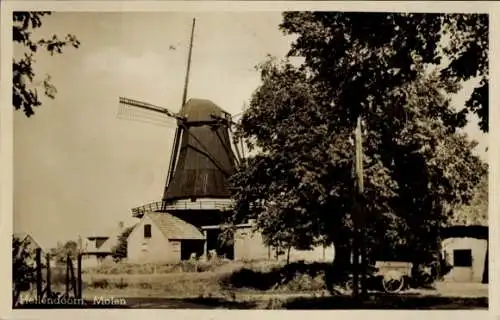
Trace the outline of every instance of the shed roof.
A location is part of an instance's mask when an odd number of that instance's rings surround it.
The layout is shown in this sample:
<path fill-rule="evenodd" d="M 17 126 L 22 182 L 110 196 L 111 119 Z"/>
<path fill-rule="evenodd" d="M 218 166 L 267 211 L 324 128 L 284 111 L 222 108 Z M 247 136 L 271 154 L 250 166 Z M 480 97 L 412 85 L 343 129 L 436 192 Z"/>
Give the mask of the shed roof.
<path fill-rule="evenodd" d="M 441 236 L 443 239 L 452 238 L 466 238 L 464 237 L 472 238 L 488 240 L 488 227 L 480 225 L 463 225 L 461 226 L 453 226 L 445 228 L 441 230 Z"/>
<path fill-rule="evenodd" d="M 12 234 L 14 235 L 12 236 L 22 241 L 26 241 L 24 240 L 28 239 L 29 243 L 34 246 L 39 248 L 43 249 L 43 248 L 37 240 L 30 234 L 26 232 L 17 232 Z"/>
<path fill-rule="evenodd" d="M 150 217 L 154 224 L 159 228 L 163 235 L 169 239 L 176 240 L 205 240 L 205 237 L 198 228 L 191 224 L 166 212 L 150 212 L 145 215 Z"/>

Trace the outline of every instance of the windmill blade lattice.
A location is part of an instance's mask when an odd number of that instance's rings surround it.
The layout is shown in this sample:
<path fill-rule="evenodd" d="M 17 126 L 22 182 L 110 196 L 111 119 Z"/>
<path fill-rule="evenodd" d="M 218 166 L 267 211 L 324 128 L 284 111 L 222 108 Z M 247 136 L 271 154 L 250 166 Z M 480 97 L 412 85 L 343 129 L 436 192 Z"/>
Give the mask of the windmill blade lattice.
<path fill-rule="evenodd" d="M 119 119 L 129 120 L 137 122 L 141 122 L 171 128 L 176 128 L 177 126 L 176 119 L 166 114 L 166 113 L 154 110 L 143 108 L 133 104 L 127 103 L 128 99 L 120 98 L 120 102 L 117 115 Z M 152 105 L 153 107 L 160 108 Z"/>

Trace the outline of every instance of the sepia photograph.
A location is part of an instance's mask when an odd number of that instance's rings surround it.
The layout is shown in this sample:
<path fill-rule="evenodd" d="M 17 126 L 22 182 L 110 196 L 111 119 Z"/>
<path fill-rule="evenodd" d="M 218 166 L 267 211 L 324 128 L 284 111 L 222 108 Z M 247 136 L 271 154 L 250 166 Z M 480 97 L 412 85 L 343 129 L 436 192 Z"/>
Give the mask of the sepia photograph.
<path fill-rule="evenodd" d="M 488 310 L 489 256 L 488 203 L 489 61 L 489 13 L 365 11 L 101 11 L 39 11 L 12 12 L 13 202 L 12 265 L 12 309 L 283 309 Z"/>

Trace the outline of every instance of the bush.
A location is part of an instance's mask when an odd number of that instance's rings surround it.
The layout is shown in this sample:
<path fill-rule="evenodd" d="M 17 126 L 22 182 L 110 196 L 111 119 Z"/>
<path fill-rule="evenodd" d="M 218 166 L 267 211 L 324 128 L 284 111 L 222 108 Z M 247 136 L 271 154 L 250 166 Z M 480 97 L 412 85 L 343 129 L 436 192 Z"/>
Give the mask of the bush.
<path fill-rule="evenodd" d="M 107 279 L 99 279 L 94 281 L 89 285 L 94 288 L 104 289 L 108 289 L 110 287 L 110 283 L 109 282 Z"/>
<path fill-rule="evenodd" d="M 285 265 L 277 266 L 261 265 L 263 271 L 259 271 L 258 268 L 250 269 L 252 266 L 240 269 L 223 278 L 222 282 L 224 286 L 231 288 L 247 288 L 261 290 L 265 291 L 269 290 L 285 292 L 306 291 L 314 291 L 326 289 L 325 276 L 330 264 L 322 263 L 315 263 L 307 264 L 303 262 L 298 262 Z"/>
<path fill-rule="evenodd" d="M 35 252 L 31 249 L 29 240 L 25 239 L 21 239 L 14 236 L 12 239 L 12 287 L 13 307 L 18 304 L 21 292 L 30 290 L 31 286 L 35 281 L 35 274 L 36 270 L 35 265 Z"/>

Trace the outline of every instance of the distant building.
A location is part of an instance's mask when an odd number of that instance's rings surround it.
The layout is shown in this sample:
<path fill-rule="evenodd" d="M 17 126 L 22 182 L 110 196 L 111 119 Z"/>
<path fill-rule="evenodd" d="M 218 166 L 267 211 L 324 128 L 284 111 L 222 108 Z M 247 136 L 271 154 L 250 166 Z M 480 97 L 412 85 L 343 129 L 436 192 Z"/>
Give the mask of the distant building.
<path fill-rule="evenodd" d="M 30 251 L 34 251 L 39 248 L 42 249 L 43 252 L 44 250 L 40 244 L 35 240 L 33 236 L 25 232 L 18 232 L 20 233 L 15 233 L 13 234 L 13 238 L 17 238 L 18 239 L 22 242 L 24 242 L 28 243 L 28 250 Z"/>
<path fill-rule="evenodd" d="M 477 282 L 488 283 L 488 226 L 453 226 L 447 228 L 442 231 L 442 254 L 447 262 L 452 268 L 445 276 L 445 281 L 462 282 Z"/>
<path fill-rule="evenodd" d="M 109 243 L 110 237 L 108 236 L 90 236 L 85 239 L 82 249 L 83 254 L 82 257 L 82 268 L 86 268 L 99 266 L 105 262 L 112 260 L 112 249 Z"/>
<path fill-rule="evenodd" d="M 111 231 L 104 234 L 96 234 L 89 236 L 83 241 L 82 246 L 82 252 L 86 253 L 82 257 L 82 267 L 93 267 L 98 266 L 108 261 L 112 261 L 112 257 L 113 249 L 117 244 L 118 240 L 118 236 L 123 232 L 124 228 L 123 222 L 119 222 L 118 227 Z"/>
<path fill-rule="evenodd" d="M 24 242 L 28 243 L 27 250 L 32 253 L 33 261 L 30 262 L 35 262 L 35 253 L 36 249 L 40 249 L 41 251 L 41 258 L 44 264 L 45 262 L 46 264 L 46 256 L 49 252 L 49 251 L 46 247 L 41 245 L 32 235 L 25 232 L 19 232 L 13 234 L 13 238 L 17 238 L 18 239 L 22 242 Z M 52 259 L 50 260 L 51 266 L 55 266 L 55 261 Z"/>

